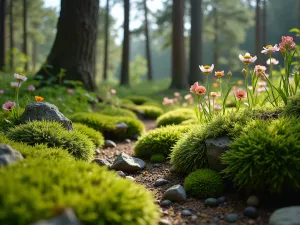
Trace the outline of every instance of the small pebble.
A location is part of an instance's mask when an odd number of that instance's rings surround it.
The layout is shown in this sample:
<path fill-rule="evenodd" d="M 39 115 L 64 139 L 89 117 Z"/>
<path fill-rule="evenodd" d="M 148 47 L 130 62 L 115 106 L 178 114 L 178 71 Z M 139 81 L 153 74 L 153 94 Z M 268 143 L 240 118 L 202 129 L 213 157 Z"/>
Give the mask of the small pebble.
<path fill-rule="evenodd" d="M 157 187 L 162 186 L 168 184 L 169 181 L 165 179 L 160 178 L 156 180 L 154 184 L 154 187 Z"/>
<path fill-rule="evenodd" d="M 133 181 L 135 181 L 135 178 L 131 176 L 126 176 L 125 178 L 129 179 Z"/>
<path fill-rule="evenodd" d="M 143 176 L 148 176 L 149 173 L 146 171 L 144 173 L 143 171 Z"/>
<path fill-rule="evenodd" d="M 129 139 L 125 139 L 124 142 L 127 143 L 131 143 L 131 140 Z"/>
<path fill-rule="evenodd" d="M 197 221 L 198 217 L 196 215 L 192 215 L 191 220 L 193 221 Z"/>
<path fill-rule="evenodd" d="M 238 215 L 234 213 L 230 213 L 232 214 L 228 214 L 225 216 L 225 220 L 230 223 L 235 223 L 238 219 Z"/>
<path fill-rule="evenodd" d="M 110 140 L 105 140 L 105 147 L 117 147 L 116 143 Z"/>
<path fill-rule="evenodd" d="M 225 203 L 226 199 L 225 197 L 219 197 L 218 200 L 219 204 L 221 204 Z"/>
<path fill-rule="evenodd" d="M 171 225 L 171 222 L 169 220 L 165 219 L 161 219 L 159 222 L 159 225 Z"/>
<path fill-rule="evenodd" d="M 206 206 L 213 207 L 217 207 L 219 205 L 219 201 L 215 198 L 209 198 L 205 200 L 204 205 Z"/>
<path fill-rule="evenodd" d="M 95 152 L 96 154 L 100 154 L 101 153 L 99 149 L 96 149 Z"/>
<path fill-rule="evenodd" d="M 247 200 L 247 204 L 248 206 L 252 206 L 257 207 L 259 204 L 259 200 L 257 196 L 251 195 L 253 196 L 250 196 Z"/>
<path fill-rule="evenodd" d="M 154 168 L 158 168 L 162 166 L 160 165 L 162 164 L 156 163 L 152 165 Z"/>
<path fill-rule="evenodd" d="M 186 210 L 182 210 L 181 213 L 182 216 L 191 216 L 192 214 L 193 213 L 189 210 L 185 209 Z"/>
<path fill-rule="evenodd" d="M 245 216 L 251 219 L 256 219 L 258 216 L 258 212 L 256 208 L 252 206 L 249 206 L 245 208 L 244 211 L 244 216 Z"/>
<path fill-rule="evenodd" d="M 163 200 L 160 205 L 163 206 L 168 206 L 172 204 L 172 201 L 168 200 Z"/>
<path fill-rule="evenodd" d="M 117 171 L 117 172 L 120 176 L 124 178 L 125 177 L 126 177 L 125 173 L 122 171 Z"/>

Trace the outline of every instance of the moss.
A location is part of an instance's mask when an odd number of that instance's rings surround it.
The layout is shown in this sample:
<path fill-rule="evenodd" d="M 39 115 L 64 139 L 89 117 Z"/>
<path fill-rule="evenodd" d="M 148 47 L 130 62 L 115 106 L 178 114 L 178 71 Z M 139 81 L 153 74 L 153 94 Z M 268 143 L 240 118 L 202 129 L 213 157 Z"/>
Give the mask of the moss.
<path fill-rule="evenodd" d="M 153 103 L 156 104 L 152 99 L 145 96 L 140 96 L 132 95 L 125 98 L 125 99 L 129 100 L 135 104 L 136 105 L 142 105 L 149 104 Z"/>
<path fill-rule="evenodd" d="M 114 116 L 122 116 L 134 118 L 137 118 L 136 114 L 128 109 L 121 108 L 107 105 L 103 105 L 105 106 L 100 106 L 96 108 L 95 112 L 98 112 L 105 115 Z"/>
<path fill-rule="evenodd" d="M 260 191 L 264 190 L 275 193 L 280 193 L 284 190 L 300 190 L 300 176 L 299 172 L 300 164 L 300 118 L 281 118 L 277 120 L 256 120 L 248 124 L 240 135 L 234 141 L 230 146 L 230 150 L 224 153 L 221 158 L 226 167 L 224 172 L 229 179 L 231 179 L 238 188 L 248 188 Z"/>
<path fill-rule="evenodd" d="M 151 156 L 150 161 L 153 163 L 161 163 L 166 161 L 166 157 L 162 154 L 155 154 Z"/>
<path fill-rule="evenodd" d="M 140 105 L 142 106 L 137 106 L 136 109 L 139 114 L 145 119 L 156 119 L 161 115 L 163 114 L 163 110 L 160 107 L 148 105 Z"/>
<path fill-rule="evenodd" d="M 72 121 L 81 123 L 86 125 L 102 133 L 106 139 L 117 139 L 122 140 L 126 138 L 132 138 L 136 135 L 141 135 L 145 132 L 145 127 L 143 123 L 139 120 L 128 117 L 119 117 L 104 115 L 97 113 L 88 113 L 82 112 L 84 113 L 76 113 L 69 117 Z M 126 131 L 116 129 L 115 125 L 119 123 L 122 122 L 126 123 L 128 127 Z"/>
<path fill-rule="evenodd" d="M 190 126 L 169 126 L 165 127 L 159 128 L 152 130 L 151 130 L 139 139 L 136 143 L 134 147 L 135 156 L 148 159 L 154 154 L 161 154 L 165 156 L 166 157 L 168 157 L 170 153 L 172 148 L 178 140 L 182 137 L 184 133 L 188 132 L 191 128 Z"/>
<path fill-rule="evenodd" d="M 133 182 L 127 179 L 123 179 L 114 172 L 108 171 L 103 167 L 78 161 L 72 163 L 62 160 L 53 161 L 33 160 L 28 159 L 0 169 L 0 224 L 11 225 L 26 225 L 31 224 L 41 219 L 48 219 L 53 217 L 64 208 L 72 208 L 80 221 L 86 225 L 112 224 L 117 225 L 156 225 L 159 216 L 158 207 L 154 204 L 154 200 L 151 194 L 144 187 Z"/>
<path fill-rule="evenodd" d="M 194 196 L 202 198 L 217 197 L 218 197 L 222 194 L 224 187 L 223 181 L 221 176 L 216 172 L 212 170 L 208 169 L 198 169 L 190 174 L 186 177 L 184 183 L 184 187 L 188 194 Z"/>
<path fill-rule="evenodd" d="M 184 108 L 180 108 L 164 113 L 166 114 L 163 114 L 159 117 L 157 119 L 157 125 L 160 126 L 173 125 L 171 124 L 177 125 L 175 124 L 180 124 L 184 121 L 192 119 L 196 119 L 195 112 L 191 109 Z"/>
<path fill-rule="evenodd" d="M 49 147 L 60 147 L 68 151 L 75 159 L 79 159 L 83 160 L 88 161 L 92 160 L 95 149 L 95 146 L 91 140 L 85 135 L 77 131 L 68 131 L 63 128 L 62 125 L 56 122 L 42 121 L 34 121 L 29 123 L 17 126 L 11 129 L 7 133 L 7 137 L 12 140 L 26 143 L 30 145 L 43 144 L 47 145 Z"/>
<path fill-rule="evenodd" d="M 83 124 L 77 123 L 73 123 L 74 130 L 82 133 L 89 137 L 97 148 L 101 148 L 104 144 L 104 138 L 102 134 L 94 129 L 87 126 Z"/>
<path fill-rule="evenodd" d="M 300 117 L 300 93 L 299 93 L 295 96 L 293 96 L 288 99 L 288 101 L 283 110 L 283 114 L 286 116 L 289 116 Z"/>

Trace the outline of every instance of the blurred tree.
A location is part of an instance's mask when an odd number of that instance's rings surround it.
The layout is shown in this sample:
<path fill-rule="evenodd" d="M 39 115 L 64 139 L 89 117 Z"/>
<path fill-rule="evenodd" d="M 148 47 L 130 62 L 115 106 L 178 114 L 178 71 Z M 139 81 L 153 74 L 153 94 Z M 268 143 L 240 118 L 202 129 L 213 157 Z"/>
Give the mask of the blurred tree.
<path fill-rule="evenodd" d="M 144 77 L 147 72 L 147 62 L 142 56 L 138 55 L 135 59 L 134 61 L 130 62 L 130 71 L 131 79 L 133 84 L 137 84 L 141 82 L 144 78 Z"/>
<path fill-rule="evenodd" d="M 187 78 L 185 69 L 185 60 L 186 62 L 185 56 L 184 33 L 184 0 L 173 0 L 172 17 L 172 24 L 173 22 L 172 29 L 172 79 L 170 87 L 172 89 L 183 89 L 187 88 Z"/>
<path fill-rule="evenodd" d="M 0 0 L 0 71 L 3 70 L 4 70 L 5 64 L 5 55 L 6 57 L 5 50 L 5 26 L 6 6 L 6 1 L 4 0 Z"/>
<path fill-rule="evenodd" d="M 96 90 L 95 77 L 95 70 L 97 30 L 99 6 L 99 0 L 87 0 L 83 1 L 79 0 L 61 0 L 61 8 L 60 15 L 57 26 L 57 32 L 55 40 L 46 62 L 37 74 L 42 76 L 46 79 L 52 78 L 61 72 L 61 68 L 66 70 L 64 80 L 73 80 L 82 81 L 84 86 L 87 90 L 94 91 Z"/>
<path fill-rule="evenodd" d="M 261 56 L 260 52 L 262 47 L 261 44 L 261 27 L 260 10 L 260 0 L 256 0 L 255 20 L 256 21 L 255 26 L 255 55 L 258 57 L 257 62 L 259 65 L 261 62 Z"/>
<path fill-rule="evenodd" d="M 147 78 L 149 81 L 153 80 L 152 69 L 152 61 L 151 57 L 150 42 L 149 32 L 148 21 L 148 13 L 147 0 L 143 0 L 144 14 L 145 17 L 144 22 L 144 28 L 146 44 L 146 50 L 147 68 Z"/>
<path fill-rule="evenodd" d="M 9 53 L 10 57 L 10 69 L 13 70 L 14 68 L 14 58 L 13 49 L 15 48 L 14 41 L 14 15 L 13 11 L 14 5 L 14 0 L 10 0 L 9 9 L 9 22 L 10 44 L 10 49 Z"/>
<path fill-rule="evenodd" d="M 199 67 L 202 63 L 202 33 L 203 21 L 202 4 L 202 0 L 190 0 L 191 8 L 190 6 L 191 13 L 190 11 L 191 17 L 191 24 L 190 45 L 190 51 L 189 60 L 190 64 L 188 81 L 191 86 L 195 81 L 199 81 L 199 79 L 202 83 L 204 80 L 200 73 Z"/>
<path fill-rule="evenodd" d="M 124 31 L 123 38 L 122 60 L 121 70 L 120 79 L 120 85 L 128 85 L 130 84 L 129 69 L 129 62 L 130 60 L 129 55 L 130 35 L 129 27 L 130 9 L 130 0 L 124 0 L 124 23 L 123 27 Z"/>
<path fill-rule="evenodd" d="M 24 72 L 27 72 L 28 70 L 28 60 L 27 43 L 27 15 L 28 9 L 27 0 L 23 0 L 23 54 L 25 55 L 26 59 L 24 67 Z"/>
<path fill-rule="evenodd" d="M 267 45 L 267 24 L 266 26 L 267 22 L 267 0 L 263 0 L 262 15 L 262 30 L 261 28 L 262 32 L 262 45 L 265 46 Z"/>
<path fill-rule="evenodd" d="M 110 9 L 109 5 L 110 1 L 108 0 L 106 2 L 105 20 L 105 36 L 104 53 L 104 62 L 103 75 L 103 79 L 106 80 L 107 80 L 108 61 L 108 57 L 109 41 L 109 21 Z"/>

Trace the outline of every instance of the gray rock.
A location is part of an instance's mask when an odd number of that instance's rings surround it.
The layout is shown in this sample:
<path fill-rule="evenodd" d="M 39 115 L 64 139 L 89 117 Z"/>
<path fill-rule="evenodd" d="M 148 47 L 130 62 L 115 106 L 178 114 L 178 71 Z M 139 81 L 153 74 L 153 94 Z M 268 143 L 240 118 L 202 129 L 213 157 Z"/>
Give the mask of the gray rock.
<path fill-rule="evenodd" d="M 168 206 L 172 204 L 172 201 L 168 200 L 164 200 L 159 204 L 162 206 Z"/>
<path fill-rule="evenodd" d="M 256 208 L 252 206 L 249 206 L 245 208 L 244 211 L 244 216 L 245 216 L 251 219 L 256 219 L 258 216 L 258 212 Z"/>
<path fill-rule="evenodd" d="M 91 162 L 96 163 L 100 166 L 107 166 L 108 168 L 112 165 L 111 164 L 108 160 L 104 159 L 101 159 L 97 158 L 95 159 Z"/>
<path fill-rule="evenodd" d="M 124 142 L 127 143 L 131 143 L 131 140 L 129 139 L 125 139 Z"/>
<path fill-rule="evenodd" d="M 126 176 L 124 172 L 122 171 L 117 171 L 117 174 L 122 177 L 125 178 Z"/>
<path fill-rule="evenodd" d="M 178 202 L 185 201 L 186 199 L 186 193 L 184 189 L 181 185 L 175 185 L 166 190 L 166 191 L 163 196 L 163 199 L 172 201 L 173 202 Z"/>
<path fill-rule="evenodd" d="M 80 221 L 77 218 L 73 210 L 68 208 L 69 209 L 65 209 L 63 213 L 60 215 L 54 218 L 47 220 L 42 220 L 37 222 L 31 225 L 81 225 Z"/>
<path fill-rule="evenodd" d="M 100 154 L 102 152 L 98 149 L 96 149 L 95 152 L 95 154 Z"/>
<path fill-rule="evenodd" d="M 21 153 L 15 150 L 10 146 L 6 144 L 0 144 L 0 166 L 5 165 L 11 164 L 17 161 L 18 160 L 22 160 L 24 159 Z"/>
<path fill-rule="evenodd" d="M 160 163 L 156 163 L 152 165 L 154 168 L 160 168 L 161 166 L 161 164 Z"/>
<path fill-rule="evenodd" d="M 133 172 L 141 170 L 145 167 L 145 162 L 142 160 L 137 158 L 131 157 L 128 155 L 122 152 L 123 153 L 119 154 L 113 163 L 110 169 L 121 170 L 125 172 Z"/>
<path fill-rule="evenodd" d="M 225 203 L 226 199 L 225 197 L 219 197 L 218 200 L 219 204 L 221 204 Z"/>
<path fill-rule="evenodd" d="M 228 150 L 229 146 L 230 142 L 231 144 L 231 139 L 227 136 L 223 136 L 216 138 L 208 139 L 205 141 L 206 147 L 206 154 L 208 162 L 209 168 L 211 169 L 219 172 L 225 168 L 225 165 L 221 164 L 220 158 L 221 154 Z"/>
<path fill-rule="evenodd" d="M 181 211 L 181 215 L 184 216 L 191 216 L 192 214 L 193 213 L 189 210 L 185 209 Z"/>
<path fill-rule="evenodd" d="M 247 200 L 247 205 L 250 206 L 254 206 L 255 207 L 259 205 L 259 200 L 257 196 L 251 195 L 253 196 L 250 196 Z"/>
<path fill-rule="evenodd" d="M 128 127 L 128 125 L 126 123 L 122 122 L 118 123 L 115 125 L 115 127 L 116 129 L 120 131 L 126 131 Z"/>
<path fill-rule="evenodd" d="M 24 112 L 21 117 L 20 119 L 20 123 L 22 124 L 27 123 L 27 122 L 36 120 L 39 121 L 43 120 L 50 121 L 55 121 L 61 123 L 63 127 L 67 130 L 73 130 L 72 121 L 67 118 L 60 112 L 56 106 L 47 102 L 35 102 L 37 103 L 32 103 L 27 105 Z"/>
<path fill-rule="evenodd" d="M 154 184 L 155 187 L 157 187 L 161 186 L 166 185 L 169 181 L 165 179 L 160 178 L 156 180 Z"/>
<path fill-rule="evenodd" d="M 204 201 L 204 205 L 206 206 L 213 207 L 217 207 L 219 205 L 219 201 L 215 198 L 208 198 Z"/>
<path fill-rule="evenodd" d="M 110 140 L 105 140 L 105 144 L 104 145 L 105 147 L 109 147 L 113 148 L 117 147 L 117 144 L 114 142 Z"/>
<path fill-rule="evenodd" d="M 269 225 L 300 225 L 300 206 L 292 206 L 290 207 L 286 207 L 278 209 L 272 213 L 270 218 L 269 221 Z"/>
<path fill-rule="evenodd" d="M 159 224 L 160 225 L 172 225 L 170 221 L 167 219 L 160 219 Z"/>
<path fill-rule="evenodd" d="M 132 140 L 137 140 L 141 137 L 137 134 L 132 137 L 134 139 Z"/>
<path fill-rule="evenodd" d="M 238 215 L 234 213 L 230 213 L 232 214 L 228 214 L 225 216 L 225 220 L 230 223 L 235 223 L 238 219 Z"/>
<path fill-rule="evenodd" d="M 129 179 L 130 180 L 135 181 L 135 178 L 131 176 L 126 176 L 125 178 Z"/>

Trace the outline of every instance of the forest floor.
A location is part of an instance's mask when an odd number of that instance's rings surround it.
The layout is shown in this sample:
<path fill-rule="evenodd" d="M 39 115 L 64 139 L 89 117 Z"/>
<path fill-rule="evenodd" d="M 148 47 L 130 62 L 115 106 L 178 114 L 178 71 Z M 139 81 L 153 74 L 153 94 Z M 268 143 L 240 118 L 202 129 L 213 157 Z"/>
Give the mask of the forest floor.
<path fill-rule="evenodd" d="M 166 221 L 164 224 L 162 220 L 159 224 L 185 225 L 199 225 L 212 224 L 216 225 L 229 224 L 225 220 L 225 215 L 231 213 L 235 213 L 239 215 L 239 219 L 235 224 L 241 225 L 248 224 L 252 224 L 259 225 L 268 224 L 268 219 L 274 209 L 258 209 L 260 216 L 254 221 L 243 216 L 243 211 L 246 206 L 246 199 L 236 194 L 230 194 L 228 193 L 223 196 L 226 197 L 226 202 L 215 208 L 205 207 L 204 204 L 204 199 L 197 199 L 188 197 L 187 201 L 179 203 L 173 203 L 169 206 L 165 207 L 160 206 L 161 207 L 162 219 Z M 146 165 L 145 169 L 139 172 L 131 173 L 124 173 L 128 176 L 133 176 L 136 182 L 145 186 L 149 190 L 153 192 L 158 205 L 160 205 L 164 192 L 170 187 L 177 184 L 183 185 L 184 177 L 171 172 L 171 166 L 169 162 L 161 163 L 157 166 L 148 161 L 145 161 Z M 96 158 L 106 159 L 113 162 L 117 155 L 123 152 L 131 156 L 134 156 L 133 148 L 134 142 L 129 143 L 117 143 L 117 147 L 113 148 L 106 148 L 102 150 L 100 154 L 96 155 Z M 154 187 L 154 182 L 160 178 L 166 179 L 170 182 L 164 186 Z M 154 129 L 155 127 L 155 121 L 142 121 L 145 123 L 147 130 Z M 185 209 L 192 211 L 192 216 L 184 216 L 180 213 Z"/>

